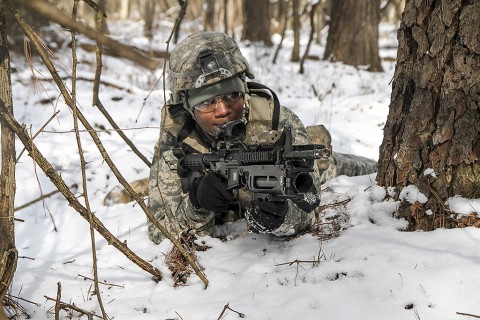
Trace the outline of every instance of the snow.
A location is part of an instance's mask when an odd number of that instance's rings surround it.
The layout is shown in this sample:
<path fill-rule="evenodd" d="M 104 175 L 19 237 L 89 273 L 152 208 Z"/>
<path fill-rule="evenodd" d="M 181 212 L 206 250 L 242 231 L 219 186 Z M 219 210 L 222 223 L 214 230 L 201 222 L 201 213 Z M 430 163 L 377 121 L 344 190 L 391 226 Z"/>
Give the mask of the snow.
<path fill-rule="evenodd" d="M 227 305 L 237 312 L 227 309 L 222 319 L 237 319 L 240 313 L 248 319 L 320 319 L 327 320 L 464 319 L 457 312 L 480 314 L 478 302 L 480 255 L 480 230 L 472 227 L 452 230 L 438 229 L 432 232 L 402 232 L 407 222 L 393 218 L 397 205 L 394 188 L 385 189 L 376 185 L 375 174 L 358 177 L 337 177 L 326 184 L 322 196 L 324 228 L 316 234 L 308 234 L 286 241 L 270 235 L 244 234 L 246 224 L 243 220 L 218 228 L 215 233 L 226 238 L 204 237 L 197 240 L 211 248 L 196 255 L 209 281 L 208 287 L 193 273 L 185 286 L 175 288 L 164 258 L 172 246 L 167 239 L 157 246 L 147 238 L 146 218 L 139 206 L 132 203 L 103 206 L 103 199 L 118 183 L 87 134 L 81 132 L 82 142 L 87 163 L 88 193 L 92 210 L 111 232 L 141 257 L 163 272 L 164 279 L 158 282 L 95 233 L 99 279 L 109 285 L 99 284 L 106 313 L 114 319 L 217 319 Z M 243 52 L 251 64 L 257 80 L 272 87 L 284 105 L 291 107 L 307 125 L 324 124 L 332 132 L 334 151 L 355 154 L 377 159 L 388 111 L 394 62 L 384 61 L 384 73 L 371 73 L 350 66 L 318 60 L 306 60 L 304 75 L 298 74 L 299 66 L 289 61 L 291 39 L 287 37 L 275 66 L 271 65 L 274 49 L 257 44 L 240 43 Z M 101 314 L 91 281 L 84 277 L 93 278 L 91 244 L 88 222 L 70 207 L 60 194 L 16 212 L 16 244 L 20 257 L 10 293 L 34 303 L 15 298 L 26 310 L 31 319 L 53 319 L 54 302 L 44 297 L 56 298 L 57 283 L 61 283 L 61 301 Z M 34 141 L 78 197 L 81 192 L 81 174 L 71 114 L 53 83 L 43 80 L 36 84 L 22 57 L 12 56 L 18 71 L 12 74 L 15 116 L 33 134 L 42 127 L 55 111 L 60 112 Z M 151 72 L 122 59 L 105 57 L 102 80 L 118 87 L 102 84 L 100 98 L 111 115 L 144 155 L 150 160 L 159 131 L 160 109 L 164 100 L 162 81 L 155 85 L 163 70 Z M 21 157 L 16 170 L 17 186 L 16 207 L 56 189 L 26 153 Z M 99 136 L 114 162 L 128 182 L 148 177 L 148 168 L 113 131 L 100 131 Z M 96 108 L 92 106 L 92 81 L 78 80 L 77 97 L 81 111 L 96 129 L 111 127 Z M 149 45 L 141 35 L 141 25 L 136 22 L 110 26 L 116 37 L 137 45 Z M 381 25 L 381 57 L 394 57 L 396 26 Z M 480 212 L 480 199 L 453 197 L 447 202 L 452 210 L 466 214 Z M 79 77 L 93 79 L 95 68 L 95 54 L 79 50 Z M 412 203 L 426 200 L 413 185 L 400 194 Z M 165 26 L 155 37 L 152 47 L 162 49 L 169 30 Z M 64 49 L 59 57 L 66 67 L 59 71 L 66 76 L 72 68 L 68 51 Z M 49 78 L 48 72 L 36 61 L 36 76 Z M 311 55 L 323 56 L 323 45 L 312 45 Z M 24 147 L 17 141 L 17 154 Z M 87 318 L 74 312 L 74 319 Z M 40 103 L 47 98 L 52 103 Z"/>

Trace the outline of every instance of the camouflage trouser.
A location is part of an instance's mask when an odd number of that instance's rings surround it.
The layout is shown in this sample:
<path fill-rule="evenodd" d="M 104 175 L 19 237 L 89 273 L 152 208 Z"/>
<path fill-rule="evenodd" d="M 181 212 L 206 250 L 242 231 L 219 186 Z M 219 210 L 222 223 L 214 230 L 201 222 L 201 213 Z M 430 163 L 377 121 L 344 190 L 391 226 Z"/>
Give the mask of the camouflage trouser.
<path fill-rule="evenodd" d="M 378 164 L 376 161 L 364 157 L 347 154 L 337 153 L 333 153 L 329 160 L 323 162 L 317 161 L 317 165 L 321 173 L 320 180 L 323 183 L 337 176 L 343 175 L 350 176 L 357 176 L 369 174 L 377 172 Z M 308 126 L 306 129 L 312 142 L 316 144 L 323 144 L 330 148 L 331 148 L 331 136 L 327 129 L 322 125 L 316 125 L 314 126 Z"/>
<path fill-rule="evenodd" d="M 334 153 L 330 159 L 329 167 L 321 175 L 321 182 L 324 183 L 329 180 L 337 176 L 343 175 L 350 176 L 357 176 L 369 174 L 377 172 L 378 167 L 378 163 L 374 160 L 363 157 L 346 154 L 338 153 Z"/>

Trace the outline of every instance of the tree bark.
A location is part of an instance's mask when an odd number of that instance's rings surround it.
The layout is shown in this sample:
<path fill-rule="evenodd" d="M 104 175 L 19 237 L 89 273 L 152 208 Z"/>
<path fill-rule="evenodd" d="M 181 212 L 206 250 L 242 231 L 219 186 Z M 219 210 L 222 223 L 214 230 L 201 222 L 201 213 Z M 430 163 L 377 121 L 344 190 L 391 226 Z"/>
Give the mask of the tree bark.
<path fill-rule="evenodd" d="M 16 188 L 15 181 L 15 134 L 4 121 L 3 117 L 0 117 L 1 151 L 0 199 L 0 301 L 2 301 L 13 278 L 17 263 L 18 254 L 15 247 L 14 226 L 14 200 Z M 0 104 L 4 105 L 9 111 L 13 113 L 13 109 L 9 53 L 7 45 L 5 10 L 3 0 L 0 3 Z M 0 312 L 3 316 L 3 307 Z"/>
<path fill-rule="evenodd" d="M 405 203 L 399 208 L 399 215 L 410 221 L 410 229 L 432 230 L 437 227 L 455 227 L 459 222 L 451 219 L 451 215 L 444 203 L 448 198 L 458 195 L 468 198 L 480 198 L 480 28 L 480 2 L 455 0 L 447 2 L 443 1 L 412 1 L 407 1 L 402 23 L 398 31 L 399 45 L 389 113 L 384 130 L 384 138 L 380 150 L 379 171 L 377 177 L 378 183 L 383 186 L 392 186 L 401 188 L 408 185 L 416 185 L 422 193 L 428 197 L 428 202 L 422 205 L 417 203 L 413 207 Z M 428 174 L 433 169 L 434 175 Z"/>
<path fill-rule="evenodd" d="M 244 8 L 244 18 L 242 40 L 249 40 L 253 42 L 263 42 L 266 46 L 271 47 L 273 44 L 271 39 L 270 24 L 269 1 L 245 0 L 243 1 Z"/>
<path fill-rule="evenodd" d="M 340 61 L 348 65 L 361 66 L 368 66 L 368 71 L 383 71 L 378 50 L 378 27 L 380 20 L 380 8 L 378 0 L 342 0 L 342 1 L 332 1 L 331 18 L 324 58 L 333 61 Z"/>

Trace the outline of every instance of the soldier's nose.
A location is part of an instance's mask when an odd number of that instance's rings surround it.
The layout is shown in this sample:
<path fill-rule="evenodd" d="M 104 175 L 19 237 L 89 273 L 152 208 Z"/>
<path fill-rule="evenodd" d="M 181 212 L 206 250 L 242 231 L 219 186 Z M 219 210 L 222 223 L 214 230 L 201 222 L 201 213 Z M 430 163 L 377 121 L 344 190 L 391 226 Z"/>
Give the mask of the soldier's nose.
<path fill-rule="evenodd" d="M 217 102 L 217 107 L 216 105 L 215 115 L 218 117 L 224 117 L 230 114 L 231 112 L 231 110 L 229 106 L 225 104 L 222 100 L 218 101 Z"/>

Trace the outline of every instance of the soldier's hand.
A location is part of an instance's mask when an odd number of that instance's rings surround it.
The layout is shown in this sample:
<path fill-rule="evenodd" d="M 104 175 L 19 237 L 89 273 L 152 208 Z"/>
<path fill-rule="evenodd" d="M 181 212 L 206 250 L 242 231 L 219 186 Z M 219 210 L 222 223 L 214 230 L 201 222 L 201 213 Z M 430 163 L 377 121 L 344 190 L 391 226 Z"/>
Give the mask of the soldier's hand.
<path fill-rule="evenodd" d="M 231 202 L 235 200 L 231 191 L 227 190 L 227 187 L 224 181 L 218 175 L 211 171 L 208 174 L 201 178 L 194 180 L 189 191 L 189 197 L 192 204 L 196 209 L 202 208 L 210 211 L 219 212 L 225 212 L 228 208 Z"/>
<path fill-rule="evenodd" d="M 245 214 L 246 219 L 252 228 L 259 232 L 269 232 L 273 231 L 281 226 L 281 224 L 285 221 L 285 217 L 288 211 L 288 205 L 287 201 L 251 201 L 247 207 Z"/>

